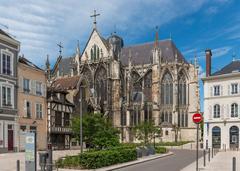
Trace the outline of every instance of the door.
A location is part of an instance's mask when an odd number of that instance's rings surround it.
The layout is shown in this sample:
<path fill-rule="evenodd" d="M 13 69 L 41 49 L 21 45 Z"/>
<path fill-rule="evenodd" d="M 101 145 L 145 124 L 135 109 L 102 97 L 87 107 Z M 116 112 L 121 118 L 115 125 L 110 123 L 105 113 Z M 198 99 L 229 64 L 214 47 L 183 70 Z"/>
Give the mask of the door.
<path fill-rule="evenodd" d="M 239 130 L 237 126 L 232 126 L 230 129 L 230 148 L 238 148 L 239 144 Z"/>
<path fill-rule="evenodd" d="M 212 128 L 212 147 L 215 148 L 221 148 L 221 129 L 217 126 L 216 126 Z"/>
<path fill-rule="evenodd" d="M 13 130 L 8 130 L 8 151 L 13 151 Z"/>

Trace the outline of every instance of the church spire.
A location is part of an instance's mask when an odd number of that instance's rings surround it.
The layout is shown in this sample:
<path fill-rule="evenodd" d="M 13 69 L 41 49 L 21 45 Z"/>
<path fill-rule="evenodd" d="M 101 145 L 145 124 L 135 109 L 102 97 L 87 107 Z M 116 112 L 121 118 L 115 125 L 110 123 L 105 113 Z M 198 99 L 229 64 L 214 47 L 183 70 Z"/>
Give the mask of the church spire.
<path fill-rule="evenodd" d="M 46 63 L 45 64 L 46 70 L 49 70 L 50 68 L 49 55 L 47 55 Z"/>
<path fill-rule="evenodd" d="M 158 46 L 159 35 L 158 34 L 158 26 L 156 26 L 155 40 L 154 47 L 157 48 Z"/>

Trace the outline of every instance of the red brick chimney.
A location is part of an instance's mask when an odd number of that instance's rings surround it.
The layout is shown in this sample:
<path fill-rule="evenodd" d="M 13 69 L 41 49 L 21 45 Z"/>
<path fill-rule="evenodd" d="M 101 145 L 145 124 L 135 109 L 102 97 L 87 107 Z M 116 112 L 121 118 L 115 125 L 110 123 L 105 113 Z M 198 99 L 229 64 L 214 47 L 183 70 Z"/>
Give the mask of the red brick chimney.
<path fill-rule="evenodd" d="M 206 58 L 206 77 L 212 76 L 211 75 L 211 58 L 212 54 L 211 49 L 207 49 L 205 50 Z"/>

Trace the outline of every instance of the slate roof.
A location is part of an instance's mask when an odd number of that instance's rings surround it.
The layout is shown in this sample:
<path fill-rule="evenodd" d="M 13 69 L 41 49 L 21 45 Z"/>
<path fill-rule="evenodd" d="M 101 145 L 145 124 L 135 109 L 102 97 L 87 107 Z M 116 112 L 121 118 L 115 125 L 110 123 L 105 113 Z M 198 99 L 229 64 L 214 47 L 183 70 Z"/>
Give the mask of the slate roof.
<path fill-rule="evenodd" d="M 62 58 L 60 62 L 59 63 L 59 69 L 60 75 L 69 75 L 71 74 L 71 70 L 73 66 L 74 61 L 74 57 L 69 57 L 65 58 Z"/>
<path fill-rule="evenodd" d="M 19 57 L 18 62 L 22 63 L 36 69 L 43 71 L 43 69 L 42 69 L 36 65 L 29 61 L 29 60 L 22 56 L 23 57 Z"/>
<path fill-rule="evenodd" d="M 80 77 L 81 76 L 75 76 L 71 77 L 67 77 L 59 78 L 54 81 L 51 86 L 52 87 L 56 90 L 62 91 L 67 90 L 77 89 L 77 85 L 79 81 Z"/>
<path fill-rule="evenodd" d="M 210 74 L 213 76 L 227 74 L 235 72 L 240 72 L 240 60 L 237 60 L 233 61 L 227 65 L 223 67 L 223 68 L 218 71 L 214 72 L 216 73 Z"/>
<path fill-rule="evenodd" d="M 128 65 L 129 50 L 130 51 L 131 51 L 133 65 L 150 64 L 152 60 L 152 51 L 154 48 L 154 43 L 156 42 L 149 42 L 147 43 L 136 45 L 125 47 L 123 47 L 122 52 L 121 58 L 120 60 L 122 61 L 123 65 Z M 163 60 L 169 62 L 173 62 L 175 57 L 175 53 L 177 53 L 178 58 L 178 62 L 182 62 L 187 63 L 186 59 L 184 57 L 178 49 L 172 40 L 168 39 L 169 40 L 163 40 L 158 42 L 158 45 L 161 50 L 162 54 Z"/>
<path fill-rule="evenodd" d="M 0 34 L 8 37 L 14 40 L 11 36 L 1 29 L 0 30 Z"/>

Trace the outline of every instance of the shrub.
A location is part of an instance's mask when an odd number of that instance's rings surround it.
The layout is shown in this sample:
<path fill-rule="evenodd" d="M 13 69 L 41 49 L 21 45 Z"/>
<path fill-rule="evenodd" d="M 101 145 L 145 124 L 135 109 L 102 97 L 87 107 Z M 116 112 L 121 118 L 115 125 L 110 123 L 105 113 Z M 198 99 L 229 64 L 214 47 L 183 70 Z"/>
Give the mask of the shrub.
<path fill-rule="evenodd" d="M 94 169 L 112 165 L 115 164 L 122 163 L 135 160 L 137 159 L 137 155 L 136 150 L 135 148 L 119 148 L 121 147 L 110 150 L 105 150 L 97 151 L 85 152 L 76 156 L 69 156 L 65 158 L 61 159 L 57 161 L 58 167 L 63 168 L 75 168 Z"/>
<path fill-rule="evenodd" d="M 166 153 L 167 151 L 168 150 L 164 147 L 160 147 L 159 146 L 155 147 L 156 154 L 157 153 Z"/>

